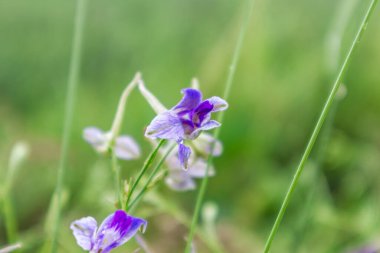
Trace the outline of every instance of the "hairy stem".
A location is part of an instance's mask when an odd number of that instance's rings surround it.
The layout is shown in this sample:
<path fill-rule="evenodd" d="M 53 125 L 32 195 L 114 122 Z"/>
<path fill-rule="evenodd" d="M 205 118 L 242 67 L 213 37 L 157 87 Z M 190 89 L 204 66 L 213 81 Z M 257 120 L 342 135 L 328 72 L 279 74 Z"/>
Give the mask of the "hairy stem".
<path fill-rule="evenodd" d="M 226 101 L 228 99 L 232 86 L 236 70 L 237 64 L 239 59 L 242 46 L 249 23 L 253 10 L 254 0 L 250 0 L 246 15 L 241 26 L 236 46 L 234 50 L 233 56 L 225 86 L 223 97 Z M 205 175 L 203 179 L 197 196 L 195 208 L 194 210 L 185 250 L 185 253 L 191 253 L 191 247 L 196 228 L 198 221 L 201 208 L 206 190 L 208 181 L 208 172 L 210 167 L 212 163 L 213 158 L 212 154 L 215 147 L 215 141 L 211 148 L 212 151 L 209 156 L 206 170 Z M 222 123 L 224 116 L 224 110 L 218 114 L 217 120 Z M 220 128 L 217 128 L 214 132 L 214 138 L 217 139 L 220 133 Z"/>
<path fill-rule="evenodd" d="M 264 249 L 264 253 L 269 252 L 273 240 L 278 230 L 279 226 L 286 211 L 288 205 L 301 175 L 306 162 L 317 138 L 320 131 L 327 115 L 329 113 L 331 105 L 332 105 L 337 92 L 341 84 L 341 81 L 350 60 L 353 52 L 357 47 L 363 34 L 367 27 L 370 18 L 374 10 L 378 0 L 372 0 L 351 46 L 340 69 L 340 70 L 329 95 L 320 115 L 310 138 L 303 154 L 288 190 L 273 226 L 269 235 Z"/>

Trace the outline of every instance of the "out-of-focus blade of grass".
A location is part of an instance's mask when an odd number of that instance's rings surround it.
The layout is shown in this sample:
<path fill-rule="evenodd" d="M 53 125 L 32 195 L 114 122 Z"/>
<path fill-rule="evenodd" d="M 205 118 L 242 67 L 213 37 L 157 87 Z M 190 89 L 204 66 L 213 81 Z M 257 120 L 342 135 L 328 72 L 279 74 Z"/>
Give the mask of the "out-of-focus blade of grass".
<path fill-rule="evenodd" d="M 48 217 L 52 217 L 48 219 L 48 226 L 51 227 L 51 233 L 48 234 L 48 238 L 44 248 L 47 252 L 56 252 L 57 250 L 58 236 L 62 211 L 63 189 L 64 179 L 70 139 L 74 109 L 75 97 L 80 69 L 81 55 L 81 48 L 85 15 L 86 12 L 87 0 L 77 0 L 74 28 L 74 31 L 70 64 L 67 88 L 67 94 L 65 108 L 63 133 L 60 159 L 57 174 L 56 188 L 52 198 L 49 210 Z"/>
<path fill-rule="evenodd" d="M 0 199 L 2 203 L 2 209 L 4 217 L 7 237 L 9 243 L 14 243 L 18 240 L 17 223 L 16 215 L 14 209 L 10 192 L 12 187 L 14 183 L 15 177 L 22 164 L 28 156 L 29 152 L 29 145 L 23 142 L 19 142 L 14 145 L 11 152 L 9 161 L 8 168 L 5 180 L 0 190 L 1 190 L 0 194 L 1 198 Z"/>
<path fill-rule="evenodd" d="M 249 24 L 250 19 L 253 11 L 254 0 L 248 0 L 247 3 L 247 11 L 241 26 L 236 45 L 231 62 L 224 90 L 223 99 L 228 100 L 232 86 L 241 50 L 243 43 Z M 187 240 L 187 244 L 184 253 L 190 253 L 192 248 L 193 238 L 197 225 L 203 201 L 204 196 L 206 192 L 207 185 L 208 179 L 208 171 L 212 163 L 213 157 L 212 155 L 209 155 L 205 175 L 206 175 L 203 179 L 198 193 L 196 201 L 192 219 Z M 224 111 L 219 112 L 217 119 L 219 123 L 223 123 Z M 220 132 L 220 128 L 217 128 L 214 132 L 214 138 L 218 139 Z M 210 154 L 212 154 L 215 147 L 215 141 L 211 148 Z"/>
<path fill-rule="evenodd" d="M 321 170 L 321 165 L 324 161 L 327 147 L 330 139 L 337 108 L 339 103 L 345 96 L 347 91 L 345 86 L 340 86 L 341 91 L 333 105 L 330 114 L 327 118 L 325 126 L 321 134 L 320 140 L 316 149 L 312 165 L 312 172 L 307 183 L 304 184 L 308 187 L 307 194 L 307 198 L 304 205 L 301 210 L 301 216 L 299 224 L 295 229 L 291 252 L 298 252 L 302 244 L 308 233 L 308 228 L 311 223 L 312 213 L 315 208 L 315 204 L 314 202 L 317 189 L 317 185 L 322 184 L 325 182 L 324 176 Z M 328 74 L 331 72 L 335 72 L 339 67 L 340 56 L 342 51 L 342 39 L 354 10 L 359 0 L 341 0 L 338 6 L 336 17 L 333 21 L 331 30 L 327 34 L 325 47 L 326 55 L 325 57 Z"/>
<path fill-rule="evenodd" d="M 279 226 L 286 211 L 288 205 L 293 195 L 295 189 L 297 185 L 306 163 L 317 139 L 320 131 L 324 123 L 326 118 L 330 111 L 338 91 L 341 85 L 342 79 L 352 55 L 353 51 L 355 50 L 361 39 L 367 27 L 369 20 L 372 15 L 377 4 L 377 0 L 373 0 L 370 4 L 350 48 L 340 69 L 337 76 L 329 95 L 325 103 L 311 135 L 305 149 L 298 166 L 284 199 L 275 221 L 272 228 L 265 245 L 264 251 L 265 253 L 269 252 L 273 240 L 278 230 Z"/>

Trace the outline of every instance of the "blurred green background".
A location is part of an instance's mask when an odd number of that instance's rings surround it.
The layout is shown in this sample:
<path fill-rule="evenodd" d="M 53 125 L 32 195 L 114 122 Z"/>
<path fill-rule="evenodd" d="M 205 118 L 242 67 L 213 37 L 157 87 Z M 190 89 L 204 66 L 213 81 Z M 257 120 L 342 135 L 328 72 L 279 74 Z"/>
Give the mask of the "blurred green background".
<path fill-rule="evenodd" d="M 243 46 L 221 135 L 225 153 L 214 161 L 218 174 L 210 180 L 206 200 L 218 204 L 217 234 L 226 252 L 261 252 L 293 174 L 340 65 L 367 8 L 370 0 L 313 0 L 256 1 L 253 14 Z M 112 1 L 89 0 L 85 23 L 81 68 L 65 184 L 67 200 L 65 204 L 60 240 L 60 252 L 81 252 L 69 230 L 71 220 L 90 215 L 102 220 L 113 208 L 107 198 L 113 189 L 108 159 L 99 157 L 81 138 L 82 129 L 90 124 L 106 130 L 110 127 L 121 92 L 137 70 L 141 71 L 147 86 L 168 108 L 180 99 L 180 89 L 189 86 L 192 77 L 198 77 L 204 96 L 222 95 L 229 66 L 241 23 L 247 9 L 247 1 L 215 0 L 183 0 L 151 1 L 144 0 Z M 356 52 L 344 79 L 347 95 L 335 105 L 301 179 L 273 245 L 272 252 L 343 252 L 379 241 L 380 209 L 380 42 L 380 14 L 378 8 Z M 31 154 L 17 175 L 11 194 L 21 238 L 25 243 L 25 252 L 38 252 L 44 237 L 43 226 L 54 187 L 59 158 L 76 1 L 42 1 L 2 0 L 0 5 L 0 170 L 3 180 L 12 146 L 18 139 L 30 143 Z M 140 214 L 148 216 L 149 224 L 145 237 L 154 252 L 182 252 L 187 229 L 169 215 L 142 203 Z M 125 178 L 136 172 L 151 148 L 143 136 L 144 128 L 155 114 L 137 91 L 130 96 L 122 131 L 135 137 L 143 148 L 143 157 L 137 161 L 122 163 Z M 163 185 L 157 188 L 157 193 L 174 203 L 190 217 L 197 191 L 182 193 L 172 192 Z M 2 215 L 0 221 L 0 245 L 7 244 Z M 116 252 L 132 252 L 137 246 L 132 242 Z M 198 252 L 211 252 L 201 240 L 197 240 Z"/>

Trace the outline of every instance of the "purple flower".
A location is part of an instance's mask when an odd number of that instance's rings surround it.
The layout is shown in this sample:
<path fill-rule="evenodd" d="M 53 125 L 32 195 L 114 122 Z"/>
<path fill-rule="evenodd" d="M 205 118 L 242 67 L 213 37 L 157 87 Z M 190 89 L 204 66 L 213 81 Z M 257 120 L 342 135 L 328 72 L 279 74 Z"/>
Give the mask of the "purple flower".
<path fill-rule="evenodd" d="M 86 127 L 83 132 L 83 138 L 99 153 L 103 154 L 107 153 L 112 144 L 112 132 L 105 132 L 100 129 L 96 127 Z M 140 149 L 138 145 L 135 140 L 131 137 L 126 135 L 122 135 L 115 138 L 113 146 L 115 154 L 119 159 L 128 160 L 137 159 L 140 155 Z"/>
<path fill-rule="evenodd" d="M 73 222 L 70 227 L 72 229 L 78 245 L 83 249 L 92 253 L 108 253 L 113 249 L 123 244 L 133 237 L 142 226 L 142 230 L 144 233 L 147 223 L 145 220 L 131 216 L 122 210 L 118 210 L 104 219 L 99 228 L 97 228 L 97 223 L 95 219 L 91 217 L 85 217 Z"/>
<path fill-rule="evenodd" d="M 188 166 L 188 162 L 191 152 L 190 148 L 184 145 L 184 140 L 193 140 L 197 138 L 202 131 L 212 129 L 220 126 L 220 123 L 214 120 L 211 120 L 211 113 L 227 109 L 228 105 L 227 102 L 220 98 L 215 96 L 202 101 L 202 93 L 196 89 L 189 88 L 181 90 L 184 95 L 181 101 L 171 109 L 156 116 L 148 127 L 145 134 L 147 137 L 173 140 L 178 143 L 178 155 L 181 166 L 186 170 Z"/>

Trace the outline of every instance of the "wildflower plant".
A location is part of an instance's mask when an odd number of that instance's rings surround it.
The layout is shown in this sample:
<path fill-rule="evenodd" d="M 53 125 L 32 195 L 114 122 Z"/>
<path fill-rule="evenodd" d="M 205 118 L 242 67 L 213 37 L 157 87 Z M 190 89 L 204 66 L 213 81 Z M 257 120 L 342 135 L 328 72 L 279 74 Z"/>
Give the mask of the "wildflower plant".
<path fill-rule="evenodd" d="M 235 50 L 223 97 L 214 96 L 204 99 L 197 80 L 193 79 L 191 87 L 182 89 L 182 99 L 168 110 L 145 85 L 140 73 L 137 73 L 121 94 L 116 113 L 110 129 L 106 131 L 94 126 L 86 127 L 83 131 L 83 138 L 100 155 L 109 155 L 113 174 L 115 178 L 115 206 L 111 205 L 109 213 L 99 226 L 95 218 L 88 216 L 75 220 L 71 223 L 70 228 L 79 247 L 90 253 L 107 253 L 123 245 L 137 235 L 139 231 L 144 233 L 148 224 L 148 218 L 140 213 L 136 217 L 134 213 L 139 202 L 155 184 L 164 183 L 174 191 L 187 191 L 197 189 L 196 179 L 202 179 L 197 196 L 192 218 L 182 222 L 189 226 L 189 231 L 186 244 L 185 253 L 195 252 L 194 236 L 197 226 L 209 177 L 216 175 L 216 170 L 212 162 L 213 158 L 220 156 L 223 151 L 223 145 L 218 138 L 224 112 L 229 106 L 227 102 L 240 53 L 243 39 L 248 26 L 248 22 L 253 6 L 253 1 L 243 24 Z M 120 133 L 127 101 L 132 91 L 138 88 L 144 99 L 156 113 L 155 117 L 147 124 L 144 134 L 148 141 L 154 145 L 137 174 L 133 174 L 133 170 L 128 170 L 128 180 L 122 178 L 120 171 L 121 167 L 118 163 L 118 159 L 125 160 L 131 160 L 139 158 L 142 153 L 138 144 L 133 137 Z M 376 4 L 378 0 L 372 0 L 371 4 L 354 41 L 345 59 L 301 159 L 265 245 L 264 252 L 269 252 L 273 241 L 312 148 L 341 84 L 343 74 L 347 67 L 349 60 L 365 29 Z M 70 98 L 67 107 L 68 122 L 65 129 L 62 153 L 57 182 L 56 191 L 52 199 L 52 203 L 59 203 L 51 210 L 56 210 L 52 243 L 52 252 L 56 252 L 61 211 L 61 199 L 63 184 L 63 177 L 70 133 L 70 127 L 72 116 L 72 98 Z M 206 205 L 203 220 L 207 231 L 213 235 L 209 238 L 213 243 L 217 240 L 215 225 L 217 206 Z M 79 58 L 73 60 L 73 66 L 70 72 L 73 78 L 69 83 L 74 90 L 77 77 Z M 80 33 L 82 23 L 75 29 Z M 7 193 L 11 185 L 7 185 L 4 192 Z M 69 96 L 73 97 L 74 91 L 70 89 Z M 79 57 L 75 49 L 73 58 Z M 145 241 L 138 237 L 137 241 L 141 243 Z M 8 248 L 5 253 L 17 248 Z M 208 131 L 210 130 L 215 130 L 212 136 Z M 74 48 L 79 48 L 80 37 L 78 43 Z M 217 120 L 213 119 L 213 115 L 217 115 Z"/>
<path fill-rule="evenodd" d="M 147 220 L 129 215 L 126 211 L 131 209 L 144 194 L 149 186 L 155 178 L 156 174 L 164 162 L 168 167 L 165 180 L 166 184 L 173 189 L 181 191 L 195 189 L 195 183 L 193 179 L 214 175 L 214 168 L 208 170 L 205 156 L 209 155 L 218 156 L 222 151 L 221 143 L 208 134 L 201 135 L 202 131 L 221 126 L 218 122 L 211 119 L 211 113 L 225 110 L 228 106 L 224 100 L 218 97 L 213 97 L 202 101 L 202 94 L 198 89 L 188 88 L 183 90 L 184 96 L 180 102 L 170 110 L 166 110 L 154 95 L 146 89 L 140 74 L 137 73 L 130 84 L 126 88 L 121 96 L 115 118 L 110 131 L 105 132 L 96 127 L 88 127 L 84 129 L 84 138 L 98 153 L 103 154 L 111 153 L 112 157 L 128 160 L 139 157 L 140 152 L 137 144 L 130 136 L 119 136 L 120 129 L 127 99 L 133 89 L 138 85 L 143 96 L 158 114 L 147 128 L 145 136 L 152 138 L 156 147 L 148 157 L 136 179 L 126 184 L 127 188 L 120 188 L 121 179 L 118 165 L 113 158 L 112 166 L 115 173 L 116 195 L 122 208 L 109 215 L 98 228 L 96 220 L 91 217 L 82 218 L 73 222 L 71 228 L 79 246 L 86 251 L 107 253 L 126 242 L 137 233 L 141 227 L 144 232 L 147 225 Z M 154 169 L 142 188 L 139 184 L 158 153 L 163 157 Z M 189 141 L 189 147 L 184 144 L 184 140 Z M 134 192 L 140 188 L 140 192 L 137 196 Z M 165 139 L 172 141 L 164 145 Z M 156 138 L 163 139 L 157 143 Z M 174 148 L 178 155 L 172 153 Z M 216 149 L 212 149 L 212 145 L 216 145 Z"/>

